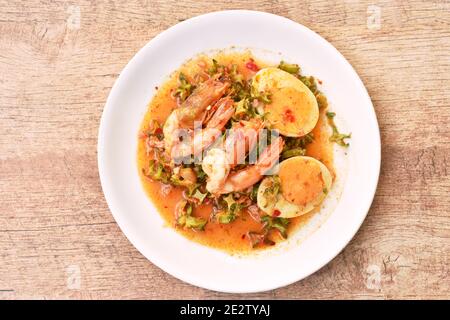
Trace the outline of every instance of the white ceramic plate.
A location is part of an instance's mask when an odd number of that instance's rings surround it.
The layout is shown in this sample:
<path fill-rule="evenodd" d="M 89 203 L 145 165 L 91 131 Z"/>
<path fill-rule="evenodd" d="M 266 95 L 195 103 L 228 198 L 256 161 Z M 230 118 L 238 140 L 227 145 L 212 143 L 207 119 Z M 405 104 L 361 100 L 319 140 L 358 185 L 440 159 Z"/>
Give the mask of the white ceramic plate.
<path fill-rule="evenodd" d="M 177 24 L 154 38 L 134 56 L 120 75 L 109 95 L 100 123 L 98 146 L 98 163 L 102 187 L 111 212 L 124 233 L 137 249 L 152 262 L 173 276 L 196 286 L 224 292 L 255 292 L 269 290 L 290 284 L 306 277 L 319 269 L 335 257 L 347 244 L 355 234 L 362 223 L 369 209 L 377 186 L 380 164 L 380 141 L 378 125 L 371 101 L 363 84 L 349 63 L 331 44 L 309 29 L 288 19 L 267 13 L 251 11 L 222 11 L 199 16 Z M 311 233 L 300 242 L 291 241 L 280 250 L 269 250 L 254 256 L 238 257 L 191 242 L 165 225 L 142 188 L 136 164 L 137 136 L 139 127 L 148 104 L 154 93 L 154 87 L 160 84 L 186 60 L 200 53 L 214 49 L 228 48 L 232 46 L 253 49 L 255 54 L 266 54 L 276 61 L 282 59 L 300 64 L 304 73 L 314 75 L 323 81 L 322 89 L 328 97 L 332 110 L 338 114 L 341 126 L 352 133 L 351 145 L 346 154 L 346 180 L 341 179 L 342 188 L 340 196 L 330 215 L 315 232 Z"/>

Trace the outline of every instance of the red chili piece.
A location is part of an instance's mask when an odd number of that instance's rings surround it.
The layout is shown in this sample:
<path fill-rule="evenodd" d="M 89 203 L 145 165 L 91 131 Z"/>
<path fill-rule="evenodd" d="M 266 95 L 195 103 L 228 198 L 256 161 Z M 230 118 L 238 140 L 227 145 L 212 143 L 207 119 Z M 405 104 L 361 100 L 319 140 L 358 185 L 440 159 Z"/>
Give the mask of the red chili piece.
<path fill-rule="evenodd" d="M 259 71 L 259 67 L 255 64 L 253 59 L 250 59 L 246 64 L 246 68 L 255 72 Z"/>
<path fill-rule="evenodd" d="M 290 122 L 295 122 L 295 117 L 292 113 L 292 110 L 291 109 L 287 109 L 285 112 L 284 117 L 285 121 Z"/>

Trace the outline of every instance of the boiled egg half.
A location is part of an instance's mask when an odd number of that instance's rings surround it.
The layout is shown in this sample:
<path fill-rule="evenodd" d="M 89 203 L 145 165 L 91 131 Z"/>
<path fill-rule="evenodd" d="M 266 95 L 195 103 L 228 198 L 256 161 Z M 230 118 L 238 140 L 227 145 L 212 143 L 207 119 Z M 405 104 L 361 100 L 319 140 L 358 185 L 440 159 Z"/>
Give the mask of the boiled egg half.
<path fill-rule="evenodd" d="M 332 185 L 332 175 L 326 166 L 321 162 L 315 158 L 304 156 L 296 156 L 280 162 L 278 175 L 266 177 L 261 183 L 258 189 L 257 196 L 257 203 L 259 208 L 269 215 L 277 217 L 290 218 L 299 216 L 309 212 L 318 206 L 326 196 Z"/>
<path fill-rule="evenodd" d="M 264 109 L 266 118 L 273 128 L 278 130 L 281 134 L 291 137 L 300 137 L 309 133 L 317 124 L 319 117 L 319 108 L 315 96 L 306 85 L 293 75 L 280 69 L 274 67 L 262 68 L 255 75 L 252 82 L 252 89 L 257 92 L 270 93 L 270 97 L 271 103 L 265 105 Z"/>

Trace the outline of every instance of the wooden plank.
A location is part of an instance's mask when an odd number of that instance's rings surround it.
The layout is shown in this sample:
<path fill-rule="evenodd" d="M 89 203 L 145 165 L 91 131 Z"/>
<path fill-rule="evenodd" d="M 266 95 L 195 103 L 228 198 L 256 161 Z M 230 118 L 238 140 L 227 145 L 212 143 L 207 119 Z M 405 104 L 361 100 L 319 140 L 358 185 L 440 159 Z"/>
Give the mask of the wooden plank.
<path fill-rule="evenodd" d="M 449 270 L 450 248 L 449 148 L 450 136 L 450 1 L 310 1 L 296 2 L 283 0 L 217 1 L 111 1 L 13 1 L 0 0 L 0 261 L 0 299 L 25 298 L 195 298 L 352 298 L 450 298 Z M 98 125 L 104 103 L 114 81 L 127 62 L 148 40 L 178 21 L 214 10 L 246 8 L 266 11 L 286 16 L 315 30 L 340 50 L 354 66 L 367 87 L 375 106 L 382 134 L 382 169 L 378 191 L 368 217 L 350 245 L 329 264 L 312 276 L 290 286 L 269 292 L 249 295 L 229 295 L 196 288 L 175 279 L 150 263 L 128 242 L 112 218 L 102 194 L 97 173 L 96 150 Z M 368 27 L 367 21 L 378 7 L 381 14 L 380 29 Z M 73 276 L 80 272 L 80 284 Z"/>

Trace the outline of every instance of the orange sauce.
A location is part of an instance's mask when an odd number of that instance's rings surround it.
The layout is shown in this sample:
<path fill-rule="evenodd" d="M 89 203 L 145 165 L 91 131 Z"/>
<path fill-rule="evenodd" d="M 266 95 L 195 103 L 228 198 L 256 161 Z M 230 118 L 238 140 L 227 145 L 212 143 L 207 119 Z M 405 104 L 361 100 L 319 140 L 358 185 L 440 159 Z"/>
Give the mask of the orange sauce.
<path fill-rule="evenodd" d="M 176 205 L 182 198 L 182 188 L 171 187 L 169 192 L 164 192 L 163 184 L 149 179 L 142 174 L 142 169 L 148 168 L 149 158 L 146 153 L 145 139 L 139 139 L 137 154 L 137 164 L 144 189 L 166 223 L 188 238 L 204 245 L 216 248 L 232 253 L 243 253 L 253 250 L 245 236 L 248 231 L 258 232 L 262 231 L 262 225 L 252 218 L 245 209 L 236 220 L 229 224 L 224 224 L 208 222 L 205 227 L 204 231 L 199 231 L 175 227 L 175 219 L 174 214 Z M 189 79 L 202 70 L 199 64 L 210 64 L 211 56 L 202 55 L 188 61 L 169 77 L 167 81 L 157 89 L 156 93 L 149 105 L 141 125 L 140 132 L 146 131 L 152 118 L 162 124 L 177 105 L 172 93 L 178 86 L 177 80 L 179 72 L 183 72 Z M 318 123 L 313 131 L 315 140 L 307 146 L 307 154 L 321 161 L 333 172 L 333 156 L 331 144 L 328 139 L 329 135 L 326 116 L 326 110 L 321 110 Z M 270 66 L 252 56 L 250 52 L 241 53 L 219 53 L 213 57 L 221 64 L 226 65 L 236 64 L 240 73 L 247 79 L 253 76 L 254 71 L 248 69 L 247 63 L 252 59 L 259 68 Z M 317 210 L 312 212 L 292 219 L 288 229 L 288 235 L 292 233 L 306 223 L 314 215 Z M 209 219 L 212 209 L 211 205 L 202 205 L 195 208 L 193 215 Z"/>

